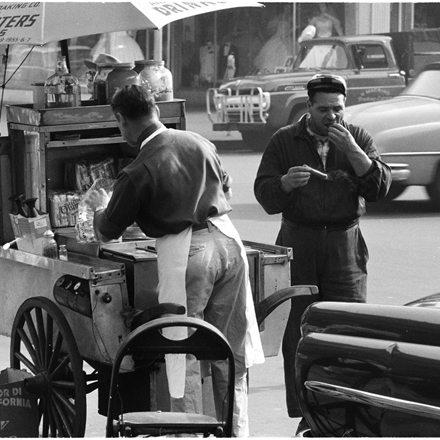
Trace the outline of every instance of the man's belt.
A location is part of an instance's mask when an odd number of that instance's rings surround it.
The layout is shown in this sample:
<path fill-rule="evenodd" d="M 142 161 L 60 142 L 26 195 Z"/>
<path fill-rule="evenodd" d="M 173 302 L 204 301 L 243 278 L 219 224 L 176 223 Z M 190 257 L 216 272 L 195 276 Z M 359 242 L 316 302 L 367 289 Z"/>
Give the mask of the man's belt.
<path fill-rule="evenodd" d="M 283 217 L 282 222 L 288 226 L 293 227 L 299 227 L 311 229 L 322 230 L 327 230 L 331 231 L 338 230 L 347 230 L 356 225 L 359 224 L 359 217 L 350 222 L 307 222 L 293 222 L 288 220 Z"/>
<path fill-rule="evenodd" d="M 208 227 L 208 223 L 207 222 L 203 222 L 203 223 L 195 225 L 196 224 L 192 225 L 192 231 L 194 232 L 209 228 Z"/>

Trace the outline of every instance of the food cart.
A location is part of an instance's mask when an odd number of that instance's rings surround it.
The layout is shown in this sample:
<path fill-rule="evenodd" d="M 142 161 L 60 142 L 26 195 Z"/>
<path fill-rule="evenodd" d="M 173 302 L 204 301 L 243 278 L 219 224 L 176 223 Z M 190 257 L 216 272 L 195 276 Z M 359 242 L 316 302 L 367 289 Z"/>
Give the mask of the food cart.
<path fill-rule="evenodd" d="M 40 395 L 41 436 L 84 436 L 86 421 L 86 394 L 99 389 L 98 412 L 106 416 L 110 373 L 115 355 L 122 341 L 135 328 L 137 312 L 158 307 L 157 288 L 158 280 L 155 242 L 147 237 L 102 245 L 78 243 L 73 227 L 53 227 L 58 244 L 66 244 L 69 257 L 68 261 L 48 258 L 23 248 L 0 249 L 0 289 L 3 300 L 3 316 L 0 322 L 0 334 L 11 337 L 11 368 L 27 368 L 34 376 L 26 382 L 28 389 Z M 8 106 L 8 124 L 12 149 L 11 156 L 14 192 L 25 192 L 27 197 L 38 198 L 40 211 L 50 211 L 49 192 L 63 184 L 63 163 L 74 158 L 85 158 L 98 153 L 124 158 L 125 147 L 110 107 L 87 105 L 75 108 L 36 109 L 30 106 Z M 264 315 L 259 328 L 266 357 L 278 355 L 289 307 L 285 300 L 292 295 L 290 284 L 291 249 L 251 242 L 244 242 L 248 259 L 254 303 Z M 129 373 L 123 375 L 122 393 L 130 393 L 131 410 L 154 409 L 166 410 L 167 403 L 156 389 L 163 370 L 156 364 L 146 369 L 127 367 Z M 162 122 L 169 127 L 185 129 L 185 103 L 182 99 L 158 103 Z"/>

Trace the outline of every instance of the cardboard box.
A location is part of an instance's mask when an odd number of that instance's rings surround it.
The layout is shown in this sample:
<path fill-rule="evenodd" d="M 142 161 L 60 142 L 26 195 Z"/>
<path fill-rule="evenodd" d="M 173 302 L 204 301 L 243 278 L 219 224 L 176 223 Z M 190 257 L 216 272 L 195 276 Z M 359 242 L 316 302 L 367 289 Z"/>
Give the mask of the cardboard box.
<path fill-rule="evenodd" d="M 44 232 L 49 229 L 51 229 L 51 225 L 49 215 L 47 214 L 32 218 L 26 218 L 20 215 L 9 214 L 15 238 L 18 238 L 17 243 L 18 249 L 24 251 L 40 255 L 42 255 L 42 245 L 44 238 Z"/>
<path fill-rule="evenodd" d="M 28 394 L 24 387 L 24 379 L 33 376 L 25 370 L 17 370 L 8 368 L 0 372 L 0 437 L 18 437 L 35 438 L 39 436 L 38 430 L 39 426 L 39 416 L 37 402 L 37 394 Z"/>

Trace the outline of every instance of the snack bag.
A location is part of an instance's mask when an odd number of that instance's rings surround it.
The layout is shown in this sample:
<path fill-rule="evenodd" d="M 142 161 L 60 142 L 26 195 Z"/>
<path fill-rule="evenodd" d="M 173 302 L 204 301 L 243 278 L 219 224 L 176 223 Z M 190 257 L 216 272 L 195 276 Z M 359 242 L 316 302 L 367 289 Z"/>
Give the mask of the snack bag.
<path fill-rule="evenodd" d="M 92 185 L 83 195 L 78 206 L 78 215 L 77 222 L 75 227 L 77 235 L 77 241 L 80 243 L 93 243 L 99 241 L 95 234 L 93 225 L 94 213 L 85 202 L 86 199 L 91 191 L 98 190 L 102 188 L 111 196 L 113 188 L 114 180 L 110 179 L 102 178 L 94 181 Z"/>

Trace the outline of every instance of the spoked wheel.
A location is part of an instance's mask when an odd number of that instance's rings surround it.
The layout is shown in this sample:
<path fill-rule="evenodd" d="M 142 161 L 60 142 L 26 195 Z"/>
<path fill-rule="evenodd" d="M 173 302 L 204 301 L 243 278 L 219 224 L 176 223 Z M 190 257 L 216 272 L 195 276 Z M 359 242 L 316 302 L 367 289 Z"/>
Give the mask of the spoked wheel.
<path fill-rule="evenodd" d="M 18 369 L 26 368 L 34 376 L 25 381 L 25 388 L 38 395 L 38 405 L 40 417 L 40 437 L 84 437 L 86 421 L 86 381 L 82 366 L 83 362 L 69 324 L 57 305 L 47 298 L 43 297 L 35 297 L 27 300 L 21 305 L 16 315 L 13 325 L 11 339 L 11 367 Z"/>

